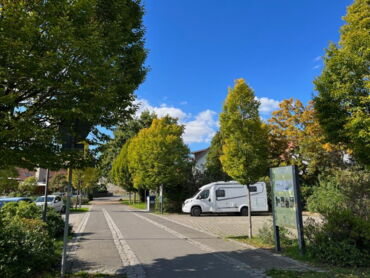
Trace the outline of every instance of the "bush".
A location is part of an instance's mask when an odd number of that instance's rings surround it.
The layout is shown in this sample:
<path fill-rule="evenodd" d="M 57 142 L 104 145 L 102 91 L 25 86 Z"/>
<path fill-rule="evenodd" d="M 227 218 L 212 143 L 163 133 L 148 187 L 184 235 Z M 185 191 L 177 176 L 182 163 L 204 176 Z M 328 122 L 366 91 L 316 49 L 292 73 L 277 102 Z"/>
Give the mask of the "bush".
<path fill-rule="evenodd" d="M 30 219 L 15 217 L 9 222 L 0 221 L 0 277 L 28 277 L 34 273 L 47 270 L 51 268 L 55 264 L 57 259 L 55 255 L 54 245 L 54 241 L 48 232 L 45 223 L 38 219 Z"/>
<path fill-rule="evenodd" d="M 306 236 L 309 243 L 309 251 L 313 257 L 320 261 L 339 266 L 369 266 L 370 258 L 370 223 L 369 219 L 370 201 L 370 173 L 362 169 L 353 168 L 344 170 L 334 170 L 331 175 L 319 178 L 319 186 L 315 187 L 314 192 L 308 200 L 308 206 L 310 210 L 318 212 L 324 215 L 324 221 L 321 226 L 311 221 L 306 227 Z"/>
<path fill-rule="evenodd" d="M 363 266 L 367 267 L 370 263 L 370 221 L 365 220 L 360 217 L 356 216 L 350 211 L 333 212 L 327 216 L 322 225 L 312 222 L 307 225 L 306 232 L 306 237 L 309 243 L 308 248 L 312 256 L 321 262 L 325 262 L 333 265 L 342 266 Z"/>
<path fill-rule="evenodd" d="M 71 197 L 71 206 L 74 207 L 77 205 L 75 204 L 79 205 L 79 198 L 81 197 L 78 197 L 78 198 L 74 196 L 75 197 Z M 90 200 L 89 200 L 88 196 L 81 196 L 82 200 L 81 198 L 81 205 L 85 205 L 89 203 Z M 64 200 L 65 205 L 66 204 L 66 200 Z"/>
<path fill-rule="evenodd" d="M 22 202 L 12 202 L 8 203 L 1 208 L 0 213 L 0 218 L 3 223 L 8 224 L 12 222 L 14 218 L 21 219 L 38 219 L 38 220 L 42 218 L 42 211 L 41 207 L 37 207 L 34 203 Z M 63 235 L 64 229 L 64 222 L 61 216 L 55 209 L 48 207 L 47 213 L 47 217 L 46 228 L 52 238 L 57 238 Z M 70 229 L 71 232 L 71 226 Z"/>
<path fill-rule="evenodd" d="M 370 172 L 356 168 L 341 170 L 334 170 L 331 175 L 324 177 L 319 177 L 319 186 L 315 187 L 313 194 L 308 199 L 308 206 L 309 210 L 321 213 L 324 215 L 328 215 L 336 211 L 347 210 L 351 211 L 354 215 L 358 216 L 364 219 L 368 219 L 370 214 Z"/>
<path fill-rule="evenodd" d="M 46 220 L 47 225 L 47 229 L 50 235 L 54 238 L 59 238 L 63 236 L 64 232 L 64 221 L 61 216 L 56 210 L 52 208 L 48 208 L 47 213 L 47 222 Z M 71 225 L 69 228 L 69 233 L 71 233 L 72 229 Z"/>
<path fill-rule="evenodd" d="M 262 228 L 259 229 L 258 236 L 261 240 L 263 243 L 273 245 L 275 244 L 274 235 L 274 231 L 273 226 L 271 221 L 268 221 L 270 222 L 264 224 Z M 280 238 L 280 242 L 282 246 L 291 246 L 293 243 L 292 235 L 290 231 L 283 227 L 280 227 L 279 230 Z"/>

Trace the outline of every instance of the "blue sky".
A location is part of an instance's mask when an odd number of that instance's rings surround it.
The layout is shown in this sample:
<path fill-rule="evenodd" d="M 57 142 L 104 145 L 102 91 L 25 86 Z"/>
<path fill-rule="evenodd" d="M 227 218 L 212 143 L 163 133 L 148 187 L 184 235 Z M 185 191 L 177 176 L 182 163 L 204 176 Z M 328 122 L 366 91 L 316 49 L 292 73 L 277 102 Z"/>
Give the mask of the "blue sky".
<path fill-rule="evenodd" d="M 155 111 L 160 115 L 168 114 L 178 117 L 185 126 L 184 140 L 194 151 L 208 146 L 211 138 L 218 127 L 218 116 L 227 93 L 227 88 L 233 85 L 235 79 L 242 78 L 255 90 L 255 94 L 261 101 L 261 117 L 268 118 L 281 100 L 293 97 L 307 103 L 315 92 L 312 80 L 321 73 L 322 65 L 321 57 L 330 41 L 338 42 L 339 36 L 339 29 L 344 23 L 341 18 L 346 12 L 346 7 L 353 2 L 348 0 L 193 0 L 144 0 L 146 14 L 144 20 L 146 31 L 146 47 L 149 52 L 146 64 L 151 68 L 145 81 L 136 92 L 139 101 L 144 109 Z"/>

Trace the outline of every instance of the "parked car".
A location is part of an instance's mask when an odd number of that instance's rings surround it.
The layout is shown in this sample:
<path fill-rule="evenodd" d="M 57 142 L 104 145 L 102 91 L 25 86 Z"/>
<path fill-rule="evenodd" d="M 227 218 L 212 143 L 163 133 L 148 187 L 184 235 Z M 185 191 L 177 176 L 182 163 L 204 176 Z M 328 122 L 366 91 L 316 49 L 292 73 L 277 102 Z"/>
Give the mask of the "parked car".
<path fill-rule="evenodd" d="M 182 210 L 185 213 L 189 213 L 193 216 L 198 216 L 202 213 L 226 213 L 228 212 L 233 213 L 237 212 L 244 216 L 248 215 L 250 207 L 252 211 L 268 211 L 267 194 L 266 184 L 262 181 L 250 186 L 251 202 L 253 204 L 249 207 L 248 198 L 248 193 L 247 186 L 242 185 L 235 181 L 225 182 L 215 182 L 202 186 L 199 190 L 193 197 L 188 199 L 183 203 Z"/>
<path fill-rule="evenodd" d="M 6 203 L 13 202 L 18 202 L 23 201 L 31 203 L 32 201 L 32 199 L 27 197 L 13 197 L 11 198 L 1 198 L 0 201 L 0 208 L 6 204 Z"/>
<path fill-rule="evenodd" d="M 48 195 L 47 198 L 47 206 L 53 208 L 59 212 L 64 212 L 65 210 L 65 206 L 63 201 L 61 197 L 57 195 Z M 44 196 L 40 196 L 35 201 L 37 206 L 44 206 L 45 198 Z"/>

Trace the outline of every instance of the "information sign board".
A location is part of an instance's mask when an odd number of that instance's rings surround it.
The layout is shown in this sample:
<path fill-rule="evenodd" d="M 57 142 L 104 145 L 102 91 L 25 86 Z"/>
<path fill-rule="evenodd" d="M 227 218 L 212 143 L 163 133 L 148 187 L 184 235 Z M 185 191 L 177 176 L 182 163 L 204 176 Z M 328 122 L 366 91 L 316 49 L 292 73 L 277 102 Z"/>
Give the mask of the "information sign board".
<path fill-rule="evenodd" d="M 295 177 L 294 166 L 287 166 L 285 167 L 271 168 L 271 180 L 273 195 L 273 201 L 275 222 L 277 226 L 296 228 L 297 223 L 296 216 L 296 202 L 294 190 L 295 186 L 294 183 Z"/>

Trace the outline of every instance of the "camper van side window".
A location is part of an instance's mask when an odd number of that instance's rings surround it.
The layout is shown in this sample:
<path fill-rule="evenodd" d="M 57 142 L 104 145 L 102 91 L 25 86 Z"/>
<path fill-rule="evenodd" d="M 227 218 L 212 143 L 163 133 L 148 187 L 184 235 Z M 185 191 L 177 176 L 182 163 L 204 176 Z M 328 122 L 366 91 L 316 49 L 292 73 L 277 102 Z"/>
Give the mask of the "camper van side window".
<path fill-rule="evenodd" d="M 225 190 L 218 189 L 217 191 L 216 189 L 216 196 L 217 198 L 221 197 L 225 197 Z"/>
<path fill-rule="evenodd" d="M 249 188 L 250 192 L 257 192 L 257 187 L 255 186 L 250 186 Z"/>

